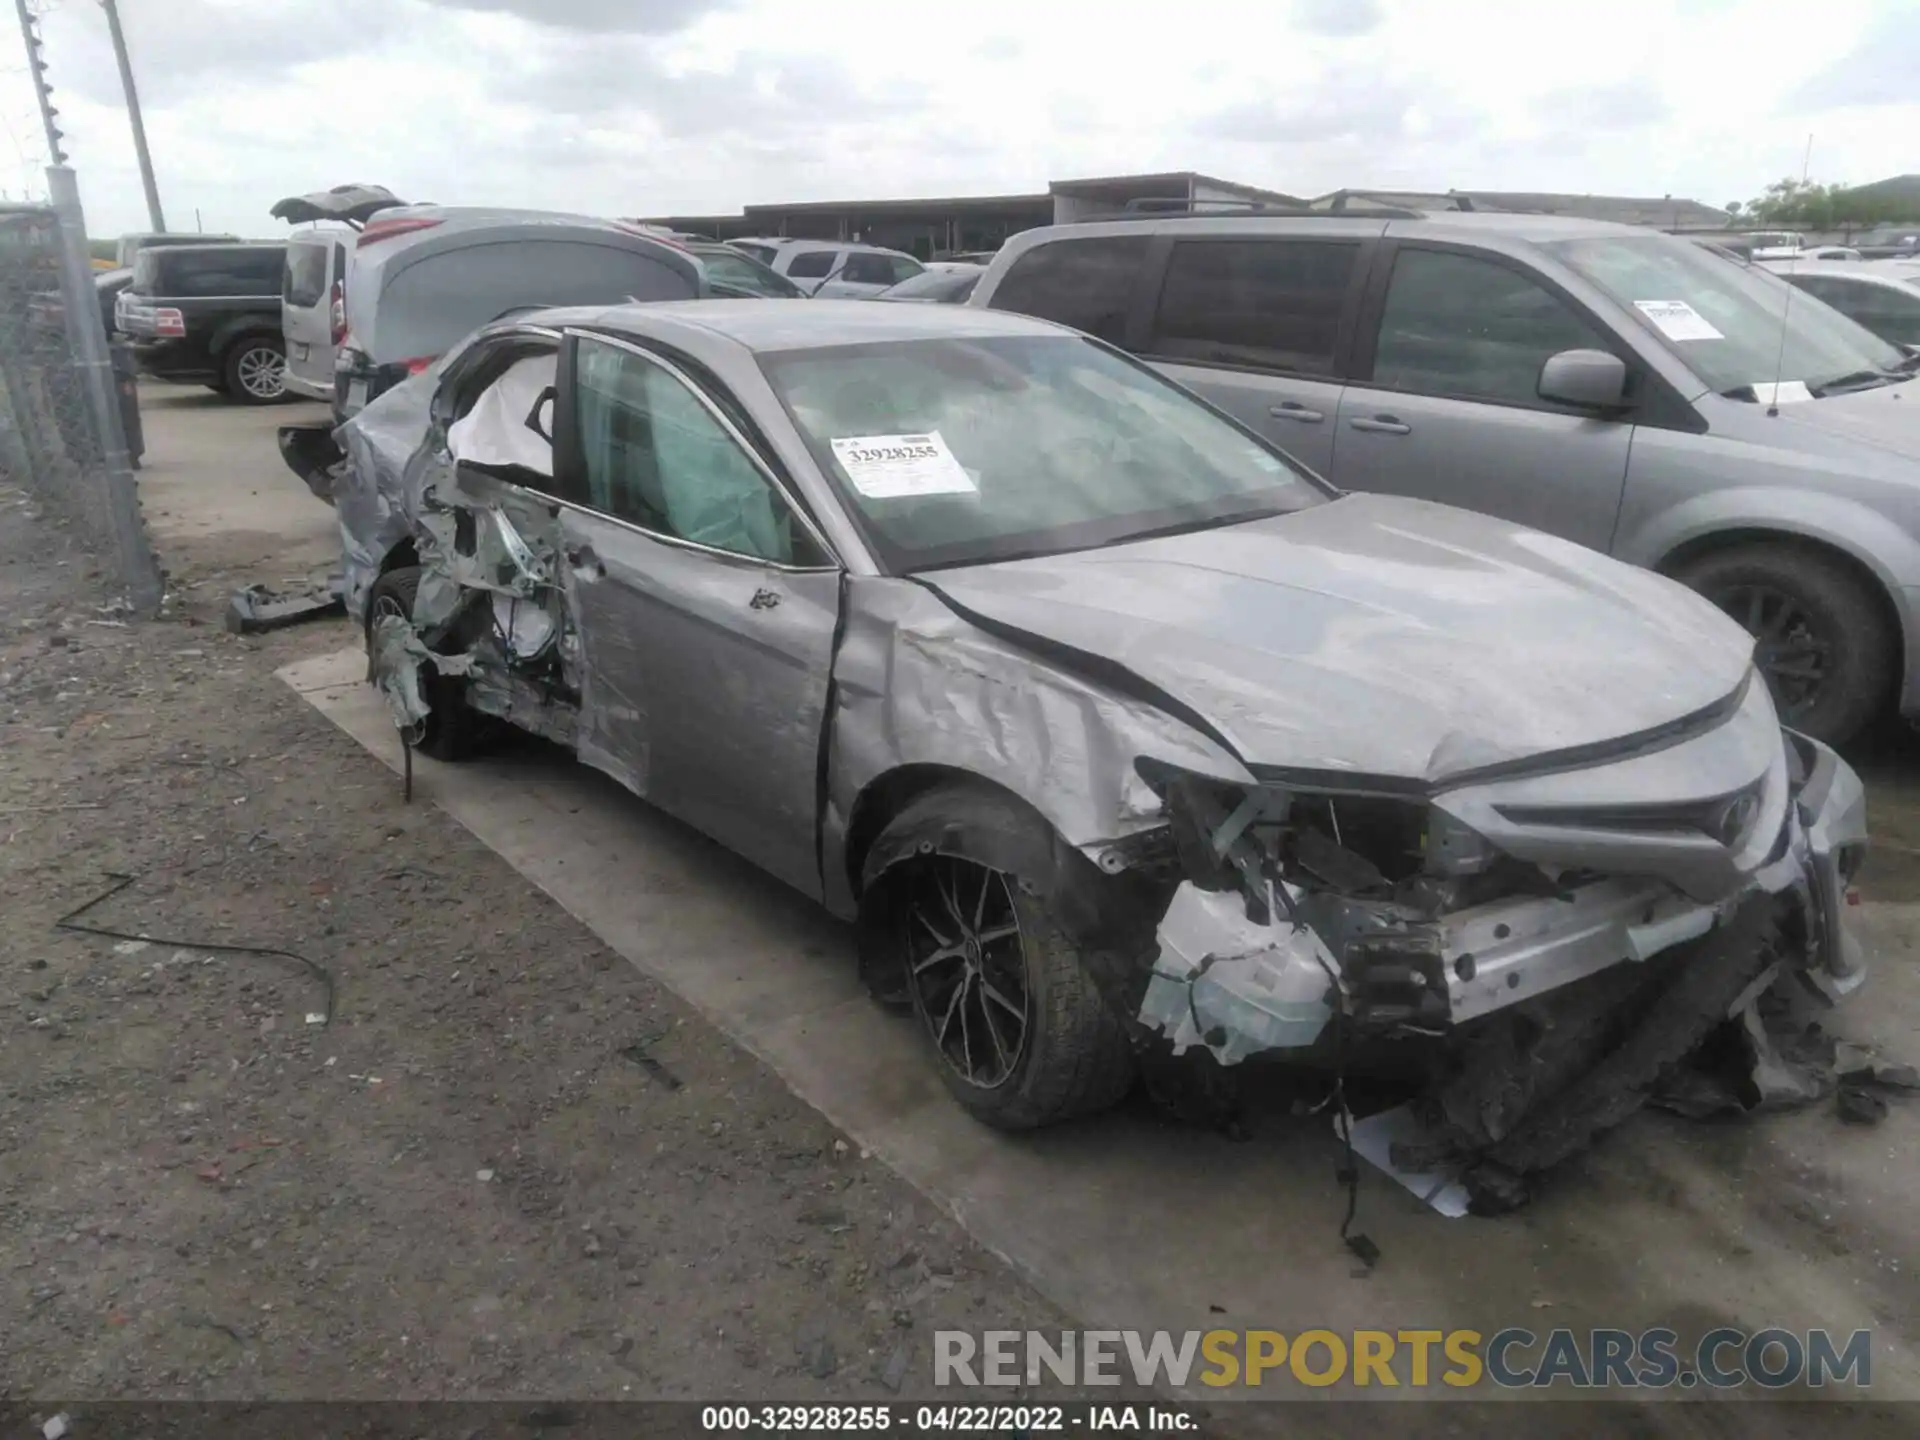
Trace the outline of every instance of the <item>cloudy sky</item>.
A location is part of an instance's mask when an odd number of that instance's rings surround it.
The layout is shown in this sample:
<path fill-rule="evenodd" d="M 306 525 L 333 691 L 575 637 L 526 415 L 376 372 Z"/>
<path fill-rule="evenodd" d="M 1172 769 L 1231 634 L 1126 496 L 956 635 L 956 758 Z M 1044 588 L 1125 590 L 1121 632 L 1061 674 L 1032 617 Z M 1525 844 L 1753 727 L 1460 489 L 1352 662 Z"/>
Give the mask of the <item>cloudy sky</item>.
<path fill-rule="evenodd" d="M 834 0 L 120 0 L 169 225 L 275 234 L 267 209 L 279 196 L 353 180 L 382 183 L 409 198 L 455 203 L 507 203 L 625 215 L 733 211 L 745 202 L 1038 191 L 1052 178 L 1189 168 L 1306 196 L 1343 185 L 1531 189 L 1742 200 L 1801 167 L 1811 134 L 1813 178 L 1857 183 L 1920 168 L 1920 0 L 1617 0 L 1565 7 L 1520 0 L 973 0 L 961 5 Z M 95 235 L 146 226 L 105 20 L 95 0 L 29 0 L 44 16 L 47 59 Z M 10 16 L 0 61 L 0 191 L 41 192 L 45 147 Z"/>

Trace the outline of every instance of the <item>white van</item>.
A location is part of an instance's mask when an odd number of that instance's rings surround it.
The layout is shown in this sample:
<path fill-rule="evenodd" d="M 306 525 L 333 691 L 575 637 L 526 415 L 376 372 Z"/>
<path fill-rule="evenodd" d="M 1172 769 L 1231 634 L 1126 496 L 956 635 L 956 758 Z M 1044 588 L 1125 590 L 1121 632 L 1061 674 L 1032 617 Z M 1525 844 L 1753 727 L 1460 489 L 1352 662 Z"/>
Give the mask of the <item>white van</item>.
<path fill-rule="evenodd" d="M 282 327 L 286 353 L 285 389 L 303 398 L 332 401 L 336 353 L 345 332 L 345 281 L 356 232 L 348 226 L 315 226 L 288 237 L 282 295 Z"/>

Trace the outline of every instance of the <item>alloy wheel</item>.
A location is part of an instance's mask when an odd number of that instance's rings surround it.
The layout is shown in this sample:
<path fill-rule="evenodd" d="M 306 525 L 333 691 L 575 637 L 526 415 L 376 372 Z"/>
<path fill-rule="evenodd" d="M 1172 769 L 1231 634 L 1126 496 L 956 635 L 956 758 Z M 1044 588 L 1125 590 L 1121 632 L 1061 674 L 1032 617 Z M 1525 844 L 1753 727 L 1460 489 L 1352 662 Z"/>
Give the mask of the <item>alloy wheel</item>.
<path fill-rule="evenodd" d="M 933 856 L 927 860 L 911 896 L 906 915 L 909 984 L 916 1004 L 943 1063 L 969 1084 L 982 1089 L 997 1089 L 1012 1077 L 1025 1051 L 1030 1025 L 1031 1004 L 1023 939 L 1010 885 L 1001 871 L 953 857 Z"/>
<path fill-rule="evenodd" d="M 1756 638 L 1755 663 L 1767 679 L 1782 719 L 1791 721 L 1817 706 L 1830 679 L 1833 662 L 1833 642 L 1815 615 L 1799 598 L 1784 590 L 1766 584 L 1738 584 L 1713 593 L 1712 600 Z"/>
<path fill-rule="evenodd" d="M 239 384 L 248 395 L 261 400 L 279 399 L 285 394 L 285 358 L 280 352 L 270 347 L 261 346 L 251 348 L 242 353 L 236 365 L 236 376 Z"/>

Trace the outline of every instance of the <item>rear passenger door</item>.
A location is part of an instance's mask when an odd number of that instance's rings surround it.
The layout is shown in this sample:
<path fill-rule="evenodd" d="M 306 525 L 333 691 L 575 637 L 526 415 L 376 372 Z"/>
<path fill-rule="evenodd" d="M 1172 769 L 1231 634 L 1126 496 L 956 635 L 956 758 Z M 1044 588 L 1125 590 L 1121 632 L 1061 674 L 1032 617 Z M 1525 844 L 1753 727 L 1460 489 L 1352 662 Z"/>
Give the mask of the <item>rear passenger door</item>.
<path fill-rule="evenodd" d="M 1173 239 L 1143 356 L 1169 377 L 1195 391 L 1320 474 L 1328 475 L 1334 458 L 1335 423 L 1344 384 L 1337 378 L 1359 304 L 1366 243 L 1359 239 L 1195 237 Z"/>
<path fill-rule="evenodd" d="M 1634 375 L 1635 359 L 1576 304 L 1516 261 L 1490 253 L 1426 244 L 1400 244 L 1377 265 L 1349 382 L 1340 400 L 1330 480 L 1342 488 L 1425 498 L 1502 517 L 1605 551 L 1609 548 L 1622 499 L 1633 425 L 1542 400 L 1536 391 L 1541 367 L 1555 353 L 1584 347 L 1620 354 Z"/>
<path fill-rule="evenodd" d="M 823 281 L 836 270 L 841 251 L 831 248 L 808 248 L 795 246 L 782 251 L 778 258 L 777 267 L 802 290 L 810 295 L 819 290 Z"/>

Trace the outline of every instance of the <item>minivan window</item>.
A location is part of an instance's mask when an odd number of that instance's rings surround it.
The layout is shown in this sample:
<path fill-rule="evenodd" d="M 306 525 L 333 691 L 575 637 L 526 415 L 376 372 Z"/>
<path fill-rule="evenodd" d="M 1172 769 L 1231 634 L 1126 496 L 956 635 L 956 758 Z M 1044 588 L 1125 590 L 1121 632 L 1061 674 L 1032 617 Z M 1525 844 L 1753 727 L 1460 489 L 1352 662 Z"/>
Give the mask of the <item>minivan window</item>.
<path fill-rule="evenodd" d="M 816 250 L 799 253 L 790 262 L 786 270 L 789 276 L 799 278 L 821 278 L 828 274 L 837 252 L 828 250 Z"/>
<path fill-rule="evenodd" d="M 291 243 L 288 248 L 285 265 L 283 299 L 290 305 L 306 308 L 319 304 L 328 291 L 329 258 L 333 248 L 331 244 Z"/>
<path fill-rule="evenodd" d="M 1275 452 L 1150 369 L 1078 336 L 935 338 L 763 354 L 761 368 L 794 419 L 823 473 L 832 478 L 884 564 L 895 573 L 1099 546 L 1176 530 L 1208 528 L 1296 510 L 1320 502 L 1324 493 Z"/>
<path fill-rule="evenodd" d="M 917 263 L 904 258 L 868 252 L 854 252 L 849 256 L 840 278 L 849 282 L 889 286 L 919 273 L 921 268 Z"/>
<path fill-rule="evenodd" d="M 1540 405 L 1537 386 L 1546 359 L 1566 349 L 1609 349 L 1599 335 L 1561 300 L 1521 272 L 1492 261 L 1460 253 L 1407 248 L 1396 257 L 1378 333 L 1372 383 L 1383 388 L 1516 405 Z"/>
<path fill-rule="evenodd" d="M 1320 374 L 1331 373 L 1341 317 L 1359 247 L 1353 242 L 1251 240 L 1200 240 L 1174 244 L 1162 291 L 1149 350 L 1156 356 Z"/>
<path fill-rule="evenodd" d="M 1681 359 L 1707 387 L 1729 397 L 1756 400 L 1755 385 L 1771 387 L 1775 380 L 1804 383 L 1816 397 L 1894 382 L 1902 354 L 1825 304 L 1808 304 L 1786 282 L 1758 267 L 1733 264 L 1698 247 L 1664 236 L 1608 236 L 1552 242 L 1542 247 L 1614 298 L 1659 343 Z"/>
<path fill-rule="evenodd" d="M 1124 343 L 1127 316 L 1136 280 L 1147 256 L 1150 238 L 1144 234 L 1061 240 L 1037 245 L 1015 260 L 991 297 L 990 307 L 1036 316 L 1072 326 L 1116 345 Z"/>

